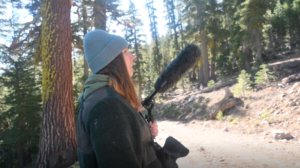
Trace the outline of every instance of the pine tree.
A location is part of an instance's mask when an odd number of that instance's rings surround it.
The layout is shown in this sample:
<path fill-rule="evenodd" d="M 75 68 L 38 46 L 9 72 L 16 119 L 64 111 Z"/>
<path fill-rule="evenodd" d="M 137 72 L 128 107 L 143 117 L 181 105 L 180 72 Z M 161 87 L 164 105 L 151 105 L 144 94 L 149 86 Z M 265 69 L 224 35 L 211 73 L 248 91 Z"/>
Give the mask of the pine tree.
<path fill-rule="evenodd" d="M 9 27 L 9 19 L 4 19 L 6 18 L 5 15 L 7 15 L 7 1 L 3 0 L 0 0 L 0 27 L 1 25 L 0 34 L 0 38 L 4 38 L 7 37 L 7 34 L 9 30 L 8 31 Z"/>
<path fill-rule="evenodd" d="M 256 84 L 260 87 L 264 87 L 270 84 L 270 82 L 275 80 L 275 77 L 271 71 L 270 73 L 270 71 L 266 64 L 262 64 L 260 67 L 260 70 L 256 73 L 255 80 L 255 84 Z"/>
<path fill-rule="evenodd" d="M 164 0 L 165 5 L 167 14 L 166 19 L 168 20 L 168 24 L 167 24 L 170 34 L 174 41 L 174 47 L 173 56 L 175 57 L 176 54 L 180 51 L 178 39 L 178 28 L 177 19 L 175 15 L 175 8 L 174 1 L 176 0 Z"/>
<path fill-rule="evenodd" d="M 0 145 L 0 167 L 24 167 L 30 165 L 35 164 L 37 158 L 36 157 L 38 150 L 39 133 L 42 108 L 40 91 L 41 81 L 40 79 L 41 75 L 39 71 L 36 67 L 32 66 L 29 60 L 20 60 L 11 63 L 9 68 L 3 69 L 3 71 L 1 83 L 8 89 L 3 99 L 3 103 L 9 108 L 0 113 L 0 122 L 5 124 L 2 126 L 3 132 L 1 136 Z"/>
<path fill-rule="evenodd" d="M 200 68 L 200 70 L 199 74 L 203 74 L 203 80 L 199 82 L 199 87 L 201 82 L 205 87 L 210 79 L 209 71 L 210 73 L 209 66 L 208 58 L 207 43 L 207 37 L 205 27 L 206 22 L 205 21 L 205 12 L 206 2 L 202 0 L 197 0 L 196 3 L 197 15 L 199 30 L 200 37 L 201 49 L 203 60 L 203 67 Z"/>
<path fill-rule="evenodd" d="M 119 5 L 119 0 L 96 0 L 94 1 L 87 1 L 92 4 L 91 5 L 93 8 L 93 12 L 92 17 L 94 21 L 94 28 L 96 29 L 107 30 L 107 21 L 110 20 L 115 20 L 122 15 L 121 10 L 120 12 L 117 8 Z"/>
<path fill-rule="evenodd" d="M 292 6 L 293 11 L 294 15 L 293 16 L 293 20 L 296 20 L 293 22 L 295 25 L 295 27 L 297 35 L 297 40 L 296 40 L 298 45 L 297 46 L 299 50 L 300 48 L 300 0 L 294 0 Z"/>
<path fill-rule="evenodd" d="M 249 74 L 244 70 L 242 70 L 238 78 L 238 80 L 237 84 L 234 85 L 234 89 L 233 92 L 234 94 L 239 96 L 242 95 L 240 96 L 245 96 L 245 91 L 251 89 L 251 85 L 252 83 L 251 79 L 251 75 Z"/>
<path fill-rule="evenodd" d="M 286 35 L 286 20 L 284 19 L 283 6 L 280 1 L 281 0 L 277 0 L 276 7 L 275 5 L 274 12 L 274 16 L 275 17 L 271 18 L 271 22 L 275 35 L 274 37 L 276 38 L 275 40 L 276 44 L 275 48 L 280 47 L 281 53 L 284 49 L 284 38 Z"/>
<path fill-rule="evenodd" d="M 142 54 L 143 50 L 143 44 L 146 42 L 142 39 L 145 35 L 140 33 L 140 29 L 142 25 L 142 23 L 141 19 L 140 19 L 135 16 L 138 16 L 138 12 L 135 8 L 134 4 L 130 1 L 130 7 L 128 13 L 128 18 L 126 21 L 126 26 L 125 30 L 126 32 L 125 37 L 129 44 L 130 49 L 135 56 L 136 58 L 134 66 L 133 66 L 135 70 L 134 72 L 133 79 L 137 81 L 138 87 L 138 96 L 139 100 L 142 100 L 142 93 L 143 73 L 144 73 L 143 64 L 144 64 Z"/>
<path fill-rule="evenodd" d="M 154 59 L 154 61 L 152 62 L 156 70 L 156 73 L 159 74 L 162 72 L 162 56 L 159 49 L 160 43 L 158 39 L 159 37 L 157 26 L 157 24 L 155 12 L 156 10 L 153 5 L 153 0 L 147 0 L 146 2 L 146 6 L 148 9 L 148 13 L 150 21 L 150 29 L 152 37 L 153 42 L 154 40 L 154 45 L 152 48 L 152 52 Z"/>
<path fill-rule="evenodd" d="M 242 3 L 241 4 L 239 11 L 241 18 L 241 22 L 251 35 L 253 34 L 254 38 L 254 42 L 253 44 L 256 49 L 256 53 L 257 59 L 260 63 L 262 60 L 262 56 L 261 37 L 262 27 L 265 20 L 264 15 L 269 6 L 269 2 L 268 1 L 254 0 L 247 0 Z"/>
<path fill-rule="evenodd" d="M 84 56 L 83 39 L 83 38 L 87 33 L 88 29 L 92 27 L 93 23 L 90 18 L 89 13 L 89 8 L 88 4 L 90 4 L 85 0 L 81 1 L 75 0 L 73 2 L 73 6 L 77 8 L 76 9 L 73 14 L 77 14 L 78 18 L 77 16 L 78 20 L 76 22 L 72 23 L 72 41 L 75 51 L 75 53 L 82 56 L 84 60 L 83 69 L 84 69 L 84 73 L 82 78 L 81 79 L 80 78 L 82 85 L 87 78 L 88 78 L 89 74 L 89 69 L 88 64 Z"/>
<path fill-rule="evenodd" d="M 74 9 L 74 13 L 77 14 L 77 21 L 72 24 L 72 34 L 73 44 L 76 50 L 80 50 L 81 53 L 77 52 L 84 58 L 84 65 L 83 64 L 84 72 L 84 76 L 82 79 L 82 84 L 87 79 L 89 75 L 89 71 L 88 64 L 84 57 L 83 44 L 83 38 L 88 30 L 95 28 L 96 29 L 101 29 L 107 31 L 111 29 L 111 32 L 115 30 L 107 26 L 109 21 L 111 22 L 115 21 L 119 23 L 123 24 L 122 21 L 118 20 L 123 14 L 118 8 L 119 4 L 119 0 L 100 0 L 90 1 L 84 0 L 82 1 L 78 0 L 74 0 L 73 3 Z"/>
<path fill-rule="evenodd" d="M 293 1 L 285 1 L 283 5 L 283 11 L 287 25 L 288 34 L 289 48 L 290 50 L 294 50 L 296 48 L 297 42 L 297 37 L 298 39 L 297 32 L 297 26 L 300 26 L 299 21 L 298 15 L 299 16 L 300 16 L 299 11 L 294 10 L 293 7 Z M 300 5 L 300 2 L 299 3 Z"/>
<path fill-rule="evenodd" d="M 71 49 L 71 30 L 70 11 L 71 5 L 69 0 L 56 0 L 52 1 L 48 0 L 43 0 L 42 3 L 41 11 L 43 22 L 42 20 L 41 36 L 39 46 L 37 53 L 41 55 L 43 72 L 42 89 L 43 111 L 39 149 L 38 163 L 37 167 L 41 168 L 48 167 L 67 167 L 73 164 L 77 160 L 75 126 L 73 100 L 72 75 Z"/>

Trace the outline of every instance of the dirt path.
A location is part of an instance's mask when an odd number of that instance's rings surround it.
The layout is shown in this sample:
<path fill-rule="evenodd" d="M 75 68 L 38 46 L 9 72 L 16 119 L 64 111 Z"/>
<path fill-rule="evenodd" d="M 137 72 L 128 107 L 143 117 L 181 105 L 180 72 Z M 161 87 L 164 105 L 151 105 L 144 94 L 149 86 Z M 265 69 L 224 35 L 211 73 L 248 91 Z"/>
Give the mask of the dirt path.
<path fill-rule="evenodd" d="M 300 167 L 300 142 L 296 139 L 286 142 L 273 141 L 272 135 L 260 135 L 254 134 L 250 135 L 238 133 L 233 130 L 224 131 L 203 125 L 203 121 L 193 121 L 186 124 L 185 123 L 168 121 L 158 121 L 159 129 L 159 134 L 156 140 L 159 144 L 163 145 L 165 140 L 168 136 L 172 136 L 177 139 L 189 148 L 190 152 L 188 156 L 177 161 L 180 168 L 205 167 L 215 168 L 228 167 L 239 167 L 272 168 L 283 167 L 285 168 Z"/>

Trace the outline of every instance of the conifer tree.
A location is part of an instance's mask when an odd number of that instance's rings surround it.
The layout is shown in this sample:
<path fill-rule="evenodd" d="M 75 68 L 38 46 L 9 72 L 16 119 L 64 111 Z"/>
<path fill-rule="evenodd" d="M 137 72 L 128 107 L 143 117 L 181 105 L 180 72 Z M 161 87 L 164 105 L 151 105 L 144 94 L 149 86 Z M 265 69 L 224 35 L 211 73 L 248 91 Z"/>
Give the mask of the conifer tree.
<path fill-rule="evenodd" d="M 43 113 L 39 149 L 38 163 L 37 167 L 41 168 L 52 167 L 67 167 L 73 164 L 77 159 L 75 127 L 73 100 L 72 75 L 71 49 L 71 30 L 70 11 L 71 5 L 69 0 L 56 0 L 52 1 L 48 0 L 43 0 L 41 8 L 42 19 L 41 36 L 39 46 L 39 50 L 37 50 L 37 54 L 41 56 L 42 60 L 43 75 L 42 86 Z"/>
<path fill-rule="evenodd" d="M 8 19 L 5 19 L 5 15 L 7 15 L 7 11 L 6 13 L 7 7 L 7 1 L 5 0 L 0 0 L 0 27 L 1 25 L 0 34 L 0 38 L 5 38 L 7 36 L 9 21 Z"/>
<path fill-rule="evenodd" d="M 77 16 L 78 20 L 76 22 L 72 23 L 72 41 L 75 49 L 79 49 L 74 53 L 77 53 L 83 57 L 84 61 L 83 67 L 84 71 L 84 74 L 82 78 L 81 79 L 81 83 L 85 83 L 83 82 L 88 78 L 89 74 L 89 69 L 88 64 L 84 56 L 83 41 L 83 37 L 87 34 L 88 28 L 89 30 L 92 26 L 93 25 L 91 19 L 89 19 L 89 9 L 88 2 L 85 0 L 80 1 L 74 0 L 73 2 L 73 6 L 77 8 L 76 9 L 74 12 L 78 17 Z"/>
<path fill-rule="evenodd" d="M 158 39 L 159 37 L 159 35 L 157 27 L 157 23 L 156 19 L 157 17 L 155 14 L 156 9 L 154 8 L 153 4 L 153 0 L 147 0 L 146 2 L 146 6 L 148 9 L 148 14 L 150 21 L 150 29 L 152 37 L 153 42 L 154 40 L 154 45 L 152 49 L 153 50 L 152 53 L 154 58 L 152 64 L 153 62 L 157 74 L 160 74 L 162 70 L 162 55 L 161 55 L 159 47 L 160 43 Z"/>
<path fill-rule="evenodd" d="M 120 12 L 117 8 L 119 5 L 119 0 L 96 0 L 94 1 L 87 1 L 92 4 L 91 5 L 93 8 L 93 12 L 92 17 L 94 21 L 94 27 L 95 29 L 99 29 L 107 31 L 107 22 L 110 18 L 110 20 L 115 20 L 122 15 L 121 10 Z"/>
<path fill-rule="evenodd" d="M 136 58 L 134 66 L 135 72 L 134 71 L 133 79 L 137 81 L 138 87 L 138 96 L 139 100 L 142 100 L 142 93 L 143 73 L 144 73 L 143 64 L 144 64 L 142 55 L 143 49 L 143 43 L 146 43 L 142 39 L 144 35 L 140 33 L 140 29 L 143 24 L 142 23 L 141 19 L 140 19 L 135 16 L 139 16 L 138 12 L 135 8 L 134 4 L 130 1 L 130 7 L 128 13 L 128 18 L 125 23 L 126 23 L 125 32 L 126 32 L 125 37 L 129 44 L 130 49 L 135 56 Z"/>
<path fill-rule="evenodd" d="M 167 14 L 166 18 L 168 21 L 168 27 L 171 37 L 173 37 L 174 43 L 174 47 L 175 49 L 173 53 L 173 58 L 180 50 L 178 36 L 178 21 L 175 15 L 175 8 L 174 1 L 176 0 L 164 0 L 165 5 Z"/>
<path fill-rule="evenodd" d="M 276 49 L 278 46 L 282 52 L 284 49 L 284 39 L 286 35 L 286 20 L 284 19 L 283 6 L 280 1 L 281 0 L 277 0 L 276 6 L 274 8 L 274 16 L 275 17 L 271 18 L 271 23 L 275 34 L 274 38 L 275 36 L 276 47 L 275 45 Z"/>
<path fill-rule="evenodd" d="M 256 84 L 260 87 L 264 87 L 270 84 L 270 82 L 275 80 L 275 77 L 271 71 L 270 73 L 270 71 L 266 64 L 262 64 L 260 67 L 260 70 L 256 73 L 255 80 L 255 84 Z"/>
<path fill-rule="evenodd" d="M 72 5 L 73 5 L 75 9 L 74 13 L 78 16 L 76 22 L 72 23 L 72 31 L 73 43 L 75 47 L 81 51 L 80 55 L 82 55 L 84 60 L 84 66 L 83 64 L 84 72 L 84 76 L 82 79 L 82 83 L 86 80 L 89 75 L 89 71 L 88 64 L 84 58 L 83 43 L 83 38 L 88 31 L 92 29 L 101 29 L 109 32 L 110 27 L 107 27 L 109 21 L 116 21 L 123 24 L 121 20 L 117 20 L 123 15 L 121 11 L 116 8 L 119 6 L 119 0 L 97 0 L 93 1 L 81 0 L 83 1 L 78 0 L 74 0 Z"/>
<path fill-rule="evenodd" d="M 260 63 L 262 60 L 262 53 L 261 38 L 262 26 L 266 19 L 264 17 L 265 14 L 270 2 L 266 1 L 258 0 L 247 0 L 241 4 L 240 10 L 240 14 L 242 22 L 249 30 L 250 33 L 254 35 L 254 42 L 253 44 L 256 49 L 256 53 L 257 59 Z"/>
<path fill-rule="evenodd" d="M 200 70 L 199 74 L 203 74 L 203 81 L 201 81 L 201 82 L 205 87 L 210 79 L 210 73 L 208 57 L 207 42 L 207 36 L 205 28 L 205 25 L 206 23 L 204 19 L 205 13 L 206 2 L 202 0 L 198 0 L 194 3 L 196 4 L 198 24 L 199 28 L 200 39 L 202 56 L 203 58 L 203 67 L 200 68 Z M 199 82 L 199 86 L 200 86 L 200 80 Z"/>
<path fill-rule="evenodd" d="M 220 18 L 221 18 L 221 14 L 220 16 L 221 11 L 218 10 L 218 5 L 216 0 L 210 0 L 208 4 L 209 17 L 208 22 L 206 26 L 208 36 L 208 40 L 210 53 L 210 79 L 215 80 L 216 80 L 216 73 L 215 75 L 216 69 L 216 62 L 217 58 L 216 58 L 219 51 L 218 50 L 222 47 L 218 47 L 222 44 L 222 40 L 224 40 L 227 36 L 228 33 L 222 29 L 222 25 L 221 24 L 222 22 Z"/>
<path fill-rule="evenodd" d="M 251 85 L 252 83 L 251 79 L 251 75 L 249 74 L 244 70 L 242 70 L 238 78 L 238 80 L 237 84 L 234 85 L 234 89 L 233 92 L 234 94 L 239 96 L 242 95 L 240 96 L 245 96 L 245 91 L 251 89 Z"/>
<path fill-rule="evenodd" d="M 0 142 L 0 149 L 2 149 L 0 153 L 0 167 L 23 167 L 36 164 L 36 157 L 38 150 L 39 132 L 42 109 L 40 89 L 41 83 L 40 79 L 41 75 L 37 68 L 31 65 L 30 61 L 19 58 L 19 60 L 11 63 L 8 68 L 2 69 L 5 72 L 2 74 L 1 83 L 8 89 L 3 99 L 3 103 L 9 108 L 0 113 L 0 122 L 5 124 L 0 127 L 3 131 Z"/>
<path fill-rule="evenodd" d="M 296 34 L 297 38 L 297 47 L 299 50 L 300 46 L 300 0 L 294 0 L 292 5 L 293 13 L 294 13 L 293 18 L 294 21 L 293 22 L 295 25 L 295 27 L 297 35 Z"/>
<path fill-rule="evenodd" d="M 298 26 L 300 26 L 299 21 L 298 15 L 299 17 L 300 15 L 298 10 L 293 9 L 293 5 L 296 4 L 296 3 L 293 4 L 293 1 L 286 1 L 285 1 L 283 5 L 283 12 L 285 17 L 284 17 L 287 24 L 286 26 L 287 28 L 288 33 L 289 49 L 294 50 L 297 44 L 297 40 L 298 38 L 297 33 L 297 29 L 299 30 Z M 294 2 L 298 2 L 297 1 L 294 1 Z M 297 3 L 299 3 L 300 6 L 300 2 Z"/>

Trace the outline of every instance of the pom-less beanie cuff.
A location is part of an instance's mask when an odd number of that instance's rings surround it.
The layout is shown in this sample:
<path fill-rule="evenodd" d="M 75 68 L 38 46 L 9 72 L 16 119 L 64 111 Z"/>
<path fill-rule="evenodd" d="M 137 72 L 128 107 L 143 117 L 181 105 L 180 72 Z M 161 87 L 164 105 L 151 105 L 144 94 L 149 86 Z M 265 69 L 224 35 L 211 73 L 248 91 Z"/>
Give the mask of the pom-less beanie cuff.
<path fill-rule="evenodd" d="M 122 37 L 110 34 L 102 30 L 95 30 L 93 31 L 88 33 L 84 38 L 84 44 L 85 56 L 91 70 L 94 75 L 106 66 L 120 54 L 128 45 L 127 41 L 123 38 Z"/>
<path fill-rule="evenodd" d="M 93 74 L 95 74 L 105 67 L 107 65 L 119 55 L 128 45 L 128 43 L 122 37 L 116 36 L 97 56 L 89 63 L 90 70 L 91 69 Z"/>

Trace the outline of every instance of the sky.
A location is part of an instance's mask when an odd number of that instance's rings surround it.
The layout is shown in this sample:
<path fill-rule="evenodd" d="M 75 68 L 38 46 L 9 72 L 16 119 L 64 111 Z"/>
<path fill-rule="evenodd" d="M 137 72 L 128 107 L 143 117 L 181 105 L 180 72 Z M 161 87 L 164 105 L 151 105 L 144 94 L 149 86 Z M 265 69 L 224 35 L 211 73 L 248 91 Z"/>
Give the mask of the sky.
<path fill-rule="evenodd" d="M 150 21 L 148 15 L 148 11 L 145 4 L 146 4 L 146 0 L 132 0 L 133 4 L 134 3 L 135 7 L 140 15 L 139 17 L 143 22 L 143 31 L 146 35 L 146 39 L 147 43 L 151 42 Z M 164 17 L 163 10 L 163 0 L 154 0 L 154 7 L 157 11 L 156 15 L 157 15 L 158 28 L 160 35 L 162 35 L 166 33 L 165 21 L 163 15 Z M 0 20 L 2 16 L 3 17 L 7 18 L 11 18 L 13 14 L 19 15 L 19 16 L 18 20 L 22 23 L 30 22 L 32 20 L 32 16 L 30 15 L 26 9 L 24 9 L 16 11 L 12 10 L 11 6 L 7 5 L 7 9 L 5 15 L 0 16 Z M 129 9 L 129 4 L 130 0 L 120 0 L 121 4 L 119 8 L 125 11 Z M 7 38 L 9 39 L 0 38 L 0 43 L 9 46 L 11 42 L 11 37 Z M 119 26 L 116 30 L 116 34 L 122 36 L 124 36 L 124 32 L 122 32 L 123 26 Z M 74 18 L 74 15 L 71 11 L 71 18 Z M 0 63 L 0 67 L 4 67 L 4 65 Z M 28 0 L 22 0 L 25 2 Z"/>
<path fill-rule="evenodd" d="M 143 31 L 146 35 L 146 39 L 147 43 L 150 43 L 151 41 L 150 22 L 150 20 L 148 14 L 148 10 L 146 7 L 146 0 L 131 0 L 134 4 L 136 9 L 137 9 L 140 16 L 137 17 L 142 20 L 143 24 Z M 154 0 L 153 6 L 156 8 L 157 23 L 158 23 L 157 27 L 159 31 L 160 34 L 158 35 L 162 35 L 166 34 L 167 30 L 166 26 L 165 28 L 166 21 L 164 18 L 165 14 L 164 13 L 163 0 Z M 130 0 L 121 0 L 122 5 L 120 5 L 120 9 L 124 10 L 128 10 L 129 8 L 129 4 Z M 116 29 L 116 34 L 121 35 L 119 36 L 124 36 L 124 32 L 122 32 L 121 28 L 117 30 Z"/>

